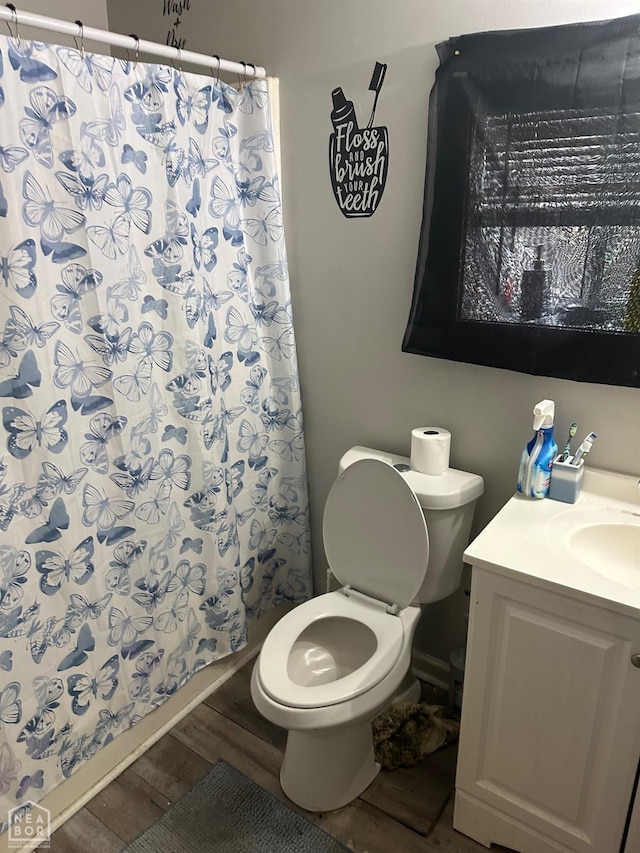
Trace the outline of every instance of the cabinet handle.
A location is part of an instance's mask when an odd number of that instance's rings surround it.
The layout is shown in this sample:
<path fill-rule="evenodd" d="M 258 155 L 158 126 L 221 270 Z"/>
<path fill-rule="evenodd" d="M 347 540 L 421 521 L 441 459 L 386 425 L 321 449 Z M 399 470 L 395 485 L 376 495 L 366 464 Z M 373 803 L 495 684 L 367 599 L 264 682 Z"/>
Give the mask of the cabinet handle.
<path fill-rule="evenodd" d="M 630 659 L 632 664 L 636 667 L 640 668 L 640 654 L 636 653 L 632 654 Z"/>

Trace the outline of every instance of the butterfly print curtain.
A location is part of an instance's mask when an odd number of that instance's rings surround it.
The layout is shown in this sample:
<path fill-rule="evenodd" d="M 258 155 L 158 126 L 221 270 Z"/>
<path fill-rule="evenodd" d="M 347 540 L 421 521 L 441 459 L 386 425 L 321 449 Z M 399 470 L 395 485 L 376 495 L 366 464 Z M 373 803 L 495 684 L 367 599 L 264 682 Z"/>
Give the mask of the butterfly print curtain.
<path fill-rule="evenodd" d="M 209 77 L 32 42 L 0 39 L 0 411 L 0 828 L 7 828 L 10 811 L 28 800 L 39 800 L 111 739 L 163 702 L 204 665 L 244 646 L 250 621 L 281 601 L 301 601 L 310 595 L 309 538 L 303 433 L 282 220 L 266 82 L 258 81 L 233 89 Z"/>

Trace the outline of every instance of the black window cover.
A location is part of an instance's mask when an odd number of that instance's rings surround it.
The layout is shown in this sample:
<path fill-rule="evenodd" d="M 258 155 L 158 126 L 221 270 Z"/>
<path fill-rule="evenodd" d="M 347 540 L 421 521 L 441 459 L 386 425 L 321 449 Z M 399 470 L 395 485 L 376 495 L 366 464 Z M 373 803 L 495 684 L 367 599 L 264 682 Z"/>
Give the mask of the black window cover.
<path fill-rule="evenodd" d="M 409 352 L 576 380 L 640 387 L 640 15 L 616 20 L 539 29 L 496 32 L 455 37 L 437 46 L 440 62 L 430 100 L 424 208 L 413 299 L 402 349 Z"/>

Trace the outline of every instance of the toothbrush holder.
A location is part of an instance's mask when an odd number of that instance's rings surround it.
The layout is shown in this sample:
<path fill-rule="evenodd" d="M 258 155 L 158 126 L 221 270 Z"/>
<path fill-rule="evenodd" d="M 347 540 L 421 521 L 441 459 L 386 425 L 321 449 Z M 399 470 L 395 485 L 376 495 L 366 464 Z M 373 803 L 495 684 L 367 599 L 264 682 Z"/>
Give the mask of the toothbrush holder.
<path fill-rule="evenodd" d="M 565 462 L 559 454 L 552 463 L 550 481 L 549 498 L 566 503 L 575 503 L 580 494 L 585 468 L 584 459 L 580 459 L 577 465 L 571 464 L 573 458 L 571 455 Z"/>

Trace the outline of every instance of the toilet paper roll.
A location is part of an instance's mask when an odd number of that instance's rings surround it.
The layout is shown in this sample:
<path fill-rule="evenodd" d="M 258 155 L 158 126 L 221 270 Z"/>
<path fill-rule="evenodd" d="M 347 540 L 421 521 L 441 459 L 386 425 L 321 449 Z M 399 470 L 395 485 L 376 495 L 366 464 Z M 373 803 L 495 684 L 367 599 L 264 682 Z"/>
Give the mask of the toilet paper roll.
<path fill-rule="evenodd" d="M 413 470 L 425 474 L 438 476 L 443 474 L 449 467 L 451 433 L 446 429 L 438 427 L 420 427 L 412 430 L 411 439 L 411 466 Z"/>

